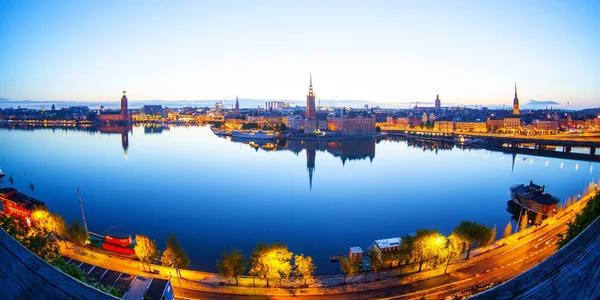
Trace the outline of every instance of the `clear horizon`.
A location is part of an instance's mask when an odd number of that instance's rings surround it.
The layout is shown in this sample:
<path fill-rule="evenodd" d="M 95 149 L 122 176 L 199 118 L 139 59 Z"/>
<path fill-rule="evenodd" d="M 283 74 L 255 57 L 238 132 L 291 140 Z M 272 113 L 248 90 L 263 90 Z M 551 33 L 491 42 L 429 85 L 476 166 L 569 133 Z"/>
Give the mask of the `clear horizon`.
<path fill-rule="evenodd" d="M 307 2 L 237 1 L 210 2 L 196 1 L 169 3 L 153 1 L 30 2 L 4 1 L 0 6 L 3 16 L 0 20 L 0 38 L 5 42 L 0 57 L 0 69 L 9 71 L 0 73 L 0 100 L 107 102 L 117 101 L 123 88 L 127 88 L 130 101 L 153 101 L 147 99 L 178 99 L 182 101 L 234 100 L 236 93 L 242 99 L 266 99 L 302 102 L 308 89 L 308 77 L 312 71 L 315 94 L 325 102 L 341 99 L 399 107 L 416 102 L 427 106 L 439 93 L 442 105 L 485 106 L 511 105 L 516 81 L 521 105 L 542 108 L 549 106 L 577 108 L 597 107 L 600 99 L 600 59 L 594 50 L 600 48 L 600 3 L 592 1 L 501 2 L 493 3 L 470 1 L 455 3 L 433 1 L 415 2 L 380 1 L 367 4 L 354 1 Z M 543 102 L 533 106 L 530 100 Z"/>

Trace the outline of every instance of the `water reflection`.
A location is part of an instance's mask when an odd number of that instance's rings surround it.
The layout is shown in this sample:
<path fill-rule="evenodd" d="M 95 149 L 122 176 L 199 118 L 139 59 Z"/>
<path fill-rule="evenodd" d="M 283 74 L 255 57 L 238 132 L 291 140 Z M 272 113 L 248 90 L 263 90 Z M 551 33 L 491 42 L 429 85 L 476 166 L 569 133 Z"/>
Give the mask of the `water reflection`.
<path fill-rule="evenodd" d="M 381 138 L 373 139 L 353 139 L 329 141 L 311 140 L 255 140 L 230 137 L 231 142 L 244 144 L 254 148 L 257 152 L 259 150 L 270 151 L 290 151 L 297 155 L 304 150 L 306 151 L 307 169 L 309 180 L 309 186 L 312 190 L 313 175 L 315 170 L 316 151 L 320 151 L 329 153 L 335 157 L 339 157 L 343 166 L 348 161 L 368 159 L 372 162 L 375 156 L 376 143 L 382 140 Z"/>
<path fill-rule="evenodd" d="M 167 124 L 155 123 L 150 123 L 146 124 L 143 124 L 144 134 L 162 134 L 163 132 L 163 130 L 170 130 L 170 128 Z"/>
<path fill-rule="evenodd" d="M 132 126 L 130 125 L 114 125 L 106 126 L 108 125 L 103 125 L 98 127 L 98 131 L 101 133 L 111 134 L 116 133 L 121 135 L 121 138 L 122 146 L 124 153 L 126 159 L 128 156 L 127 152 L 129 147 L 129 132 L 133 132 L 132 130 Z"/>

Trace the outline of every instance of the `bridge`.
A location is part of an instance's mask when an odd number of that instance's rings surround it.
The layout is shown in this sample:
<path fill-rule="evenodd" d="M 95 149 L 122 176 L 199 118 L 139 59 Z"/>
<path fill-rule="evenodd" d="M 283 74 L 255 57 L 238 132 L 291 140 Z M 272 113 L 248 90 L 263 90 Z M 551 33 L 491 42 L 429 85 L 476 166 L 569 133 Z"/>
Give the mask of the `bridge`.
<path fill-rule="evenodd" d="M 514 136 L 485 133 L 471 133 L 441 132 L 411 129 L 407 130 L 387 130 L 388 136 L 396 136 L 406 138 L 413 138 L 425 140 L 449 142 L 458 143 L 459 136 L 475 140 L 464 144 L 467 145 L 480 146 L 486 149 L 513 153 L 542 156 L 561 158 L 590 161 L 600 161 L 600 156 L 596 155 L 596 149 L 600 147 L 600 137 L 597 135 L 559 135 L 537 136 Z M 573 148 L 589 148 L 588 154 L 584 153 L 572 152 Z M 563 149 L 561 151 L 556 151 L 557 146 Z"/>

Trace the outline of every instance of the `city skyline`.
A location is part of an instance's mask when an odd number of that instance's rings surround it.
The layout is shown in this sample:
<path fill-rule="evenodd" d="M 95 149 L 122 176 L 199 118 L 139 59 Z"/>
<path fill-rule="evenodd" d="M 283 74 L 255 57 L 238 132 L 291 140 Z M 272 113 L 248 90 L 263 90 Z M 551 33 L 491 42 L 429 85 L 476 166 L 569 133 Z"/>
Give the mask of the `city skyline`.
<path fill-rule="evenodd" d="M 465 2 L 451 5 L 443 2 L 411 3 L 379 2 L 367 5 L 354 2 L 302 3 L 248 2 L 180 2 L 176 5 L 152 2 L 142 4 L 113 2 L 63 3 L 68 5 L 33 4 L 9 1 L 2 5 L 5 17 L 0 21 L 1 37 L 7 44 L 0 59 L 0 68 L 10 71 L 0 75 L 0 105 L 8 100 L 103 102 L 118 101 L 117 92 L 127 87 L 131 102 L 156 100 L 201 101 L 230 100 L 240 94 L 240 99 L 283 100 L 302 105 L 311 71 L 315 91 L 324 106 L 336 101 L 356 102 L 356 108 L 366 103 L 405 109 L 412 103 L 431 105 L 440 94 L 442 106 L 511 106 L 516 81 L 522 108 L 566 107 L 575 108 L 596 107 L 600 96 L 600 60 L 593 52 L 600 44 L 598 36 L 600 22 L 593 16 L 599 5 L 593 2 L 495 3 Z M 241 107 L 248 107 L 246 100 L 240 102 Z"/>

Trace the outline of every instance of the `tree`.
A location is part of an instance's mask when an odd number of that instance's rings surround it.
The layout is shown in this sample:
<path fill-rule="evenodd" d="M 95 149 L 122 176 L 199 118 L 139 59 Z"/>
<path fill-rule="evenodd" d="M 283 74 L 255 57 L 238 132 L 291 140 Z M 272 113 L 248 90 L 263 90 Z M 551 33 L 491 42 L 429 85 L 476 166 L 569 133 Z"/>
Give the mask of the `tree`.
<path fill-rule="evenodd" d="M 494 243 L 497 233 L 496 226 L 496 224 L 495 224 L 492 229 L 490 234 L 489 241 L 487 244 L 490 245 Z"/>
<path fill-rule="evenodd" d="M 21 241 L 23 245 L 29 249 L 33 253 L 39 257 L 49 262 L 52 262 L 60 257 L 59 247 L 56 241 L 52 236 L 41 231 L 32 231 L 25 239 Z"/>
<path fill-rule="evenodd" d="M 349 276 L 353 276 L 360 271 L 360 262 L 357 261 L 349 258 L 350 257 L 343 257 L 340 261 L 340 263 L 341 269 L 344 274 L 344 284 L 346 284 L 346 277 Z"/>
<path fill-rule="evenodd" d="M 234 277 L 236 281 L 236 285 L 239 285 L 238 276 L 243 274 L 246 268 L 245 257 L 243 253 L 237 249 L 236 249 L 221 253 L 223 254 L 221 260 L 217 260 L 217 267 L 221 275 L 226 278 Z"/>
<path fill-rule="evenodd" d="M 512 224 L 509 220 L 509 222 L 506 226 L 504 230 L 504 236 L 503 234 L 504 240 L 504 244 L 506 243 L 506 239 L 511 235 L 512 231 Z"/>
<path fill-rule="evenodd" d="M 66 238 L 68 234 L 66 223 L 64 219 L 61 215 L 55 214 L 51 214 L 52 223 L 54 232 L 57 236 L 61 237 L 65 245 L 65 247 L 67 247 Z"/>
<path fill-rule="evenodd" d="M 446 274 L 448 266 L 453 257 L 459 256 L 462 251 L 462 245 L 464 245 L 464 242 L 460 237 L 455 234 L 450 234 L 450 235 L 447 240 L 446 248 L 445 249 L 447 258 L 446 265 L 444 272 L 444 274 Z"/>
<path fill-rule="evenodd" d="M 302 254 L 299 255 L 294 255 L 294 273 L 298 276 L 304 277 L 304 285 L 307 286 L 307 279 L 311 279 L 316 267 L 311 256 L 305 256 Z"/>
<path fill-rule="evenodd" d="M 85 229 L 79 222 L 75 220 L 68 229 L 68 235 L 72 242 L 79 247 L 83 246 L 88 240 L 89 236 Z"/>
<path fill-rule="evenodd" d="M 414 250 L 414 245 L 416 237 L 408 235 L 406 235 L 406 236 L 402 238 L 400 245 L 397 251 L 400 264 L 408 264 L 413 258 L 412 254 Z"/>
<path fill-rule="evenodd" d="M 280 126 L 280 129 L 278 129 L 282 132 L 286 132 L 287 131 L 287 127 L 286 124 L 282 123 Z"/>
<path fill-rule="evenodd" d="M 289 251 L 287 246 L 279 242 L 269 244 L 258 243 L 250 258 L 251 264 L 249 274 L 260 278 L 261 279 L 266 280 L 268 288 L 270 278 L 288 278 L 292 270 L 291 261 L 293 253 Z"/>
<path fill-rule="evenodd" d="M 22 220 L 13 217 L 9 215 L 8 217 L 4 216 L 5 217 L 0 217 L 0 227 L 6 231 L 10 235 L 21 242 L 25 237 L 29 235 L 30 229 Z"/>
<path fill-rule="evenodd" d="M 136 244 L 134 248 L 135 253 L 137 257 L 142 263 L 146 263 L 150 269 L 149 263 L 155 262 L 159 255 L 155 242 L 148 237 L 144 235 L 137 235 L 135 239 L 136 240 Z"/>
<path fill-rule="evenodd" d="M 542 219 L 542 212 L 540 211 L 539 210 L 536 214 L 534 221 L 534 225 L 538 226 L 541 225 Z"/>
<path fill-rule="evenodd" d="M 377 280 L 380 280 L 380 272 L 383 267 L 383 263 L 382 261 L 374 251 L 371 251 L 369 254 L 369 262 L 373 271 L 377 272 Z"/>
<path fill-rule="evenodd" d="M 569 221 L 567 224 L 568 226 L 566 234 L 558 234 L 558 240 L 557 242 L 558 250 L 566 245 L 572 240 L 581 232 L 591 224 L 594 220 L 600 216 L 600 194 L 597 194 L 591 198 L 581 212 L 577 214 L 574 221 Z"/>
<path fill-rule="evenodd" d="M 526 211 L 522 216 L 520 222 L 520 230 L 522 231 L 526 229 L 528 224 L 528 212 Z"/>
<path fill-rule="evenodd" d="M 181 278 L 180 268 L 187 268 L 190 264 L 190 260 L 189 257 L 182 248 L 173 232 L 166 240 L 166 248 L 161 257 L 161 262 L 163 266 L 174 267 L 178 273 Z"/>
<path fill-rule="evenodd" d="M 413 249 L 412 256 L 419 265 L 419 273 L 422 269 L 422 267 L 425 262 L 431 263 L 434 266 L 440 263 L 440 258 L 442 253 L 442 249 L 445 247 L 446 239 L 445 237 L 437 232 L 437 230 L 427 229 L 418 229 L 416 235 Z"/>
<path fill-rule="evenodd" d="M 31 217 L 34 227 L 46 233 L 52 232 L 53 228 L 52 221 L 50 213 L 46 207 L 42 206 L 37 206 L 32 210 Z"/>
<path fill-rule="evenodd" d="M 470 221 L 463 221 L 454 229 L 453 233 L 455 234 L 463 240 L 467 246 L 467 255 L 466 259 L 469 259 L 471 250 L 476 246 L 485 246 L 489 244 L 492 236 L 492 230 L 487 226 Z"/>

